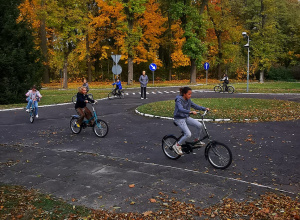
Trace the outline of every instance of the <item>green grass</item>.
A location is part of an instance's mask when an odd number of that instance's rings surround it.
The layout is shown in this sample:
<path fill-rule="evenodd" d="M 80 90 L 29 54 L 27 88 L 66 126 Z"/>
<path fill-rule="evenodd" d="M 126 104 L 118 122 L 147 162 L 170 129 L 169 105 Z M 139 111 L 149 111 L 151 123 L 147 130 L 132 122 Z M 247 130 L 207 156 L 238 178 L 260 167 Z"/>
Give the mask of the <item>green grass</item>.
<path fill-rule="evenodd" d="M 251 82 L 250 84 L 249 82 L 249 93 L 300 93 L 300 83 L 298 82 L 267 82 L 262 84 L 254 82 L 256 83 Z M 238 82 L 234 82 L 228 85 L 232 85 L 235 89 L 235 93 L 245 93 L 247 89 L 247 83 L 243 82 L 243 83 Z M 215 86 L 219 83 L 218 82 L 214 83 L 211 83 L 207 85 L 196 86 L 194 87 L 193 85 L 193 89 L 204 89 L 213 90 L 214 86 Z"/>
<path fill-rule="evenodd" d="M 300 103 L 292 102 L 291 101 L 275 100 L 256 99 L 250 98 L 210 98 L 208 99 L 192 99 L 194 103 L 211 109 L 210 115 L 209 113 L 206 118 L 213 119 L 231 119 L 232 122 L 238 122 L 243 121 L 246 119 L 250 119 L 250 121 L 275 121 L 296 120 L 300 119 L 299 111 Z M 138 107 L 138 111 L 143 113 L 156 115 L 166 117 L 173 117 L 173 115 L 175 104 L 174 100 L 169 101 L 164 101 L 146 104 Z"/>
<path fill-rule="evenodd" d="M 294 82 L 267 82 L 263 84 L 257 83 L 249 83 L 249 92 L 252 93 L 300 93 L 300 83 Z M 46 89 L 39 90 L 43 96 L 39 106 L 53 104 L 66 103 L 71 102 L 72 97 L 77 93 L 77 89 L 78 85 L 70 85 L 71 89 L 61 90 L 63 89 L 57 89 L 52 88 L 48 85 L 46 85 Z M 111 84 L 99 85 L 93 85 L 92 82 L 90 87 L 95 89 L 89 90 L 94 96 L 95 99 L 106 98 L 108 93 L 112 88 Z M 168 81 L 156 83 L 152 86 L 152 82 L 149 82 L 148 87 L 156 87 L 179 86 L 184 86 L 189 85 L 188 81 L 173 81 L 169 82 Z M 213 90 L 214 86 L 218 84 L 218 81 L 211 81 L 207 86 L 203 80 L 198 83 L 202 85 L 190 85 L 192 89 L 196 89 Z M 241 93 L 246 92 L 246 88 L 247 86 L 245 82 L 241 83 L 240 82 L 234 83 L 230 84 L 235 87 L 235 93 Z M 25 97 L 24 98 L 24 103 L 13 104 L 7 105 L 0 105 L 0 109 L 17 108 L 26 106 Z M 139 88 L 139 84 L 135 82 L 134 86 L 128 86 L 123 82 L 123 86 L 126 92 L 126 88 Z"/>

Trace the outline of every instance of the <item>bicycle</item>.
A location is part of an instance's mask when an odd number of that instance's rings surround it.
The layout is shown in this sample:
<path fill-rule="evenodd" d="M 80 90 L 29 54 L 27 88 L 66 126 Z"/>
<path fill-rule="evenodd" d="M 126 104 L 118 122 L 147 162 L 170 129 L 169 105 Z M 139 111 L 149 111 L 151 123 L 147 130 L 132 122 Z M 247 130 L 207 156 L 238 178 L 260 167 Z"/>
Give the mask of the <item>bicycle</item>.
<path fill-rule="evenodd" d="M 225 85 L 220 83 L 220 84 L 214 87 L 214 91 L 218 93 L 224 92 L 228 92 L 230 94 L 234 93 L 234 87 L 232 86 L 227 86 L 227 90 L 226 91 Z"/>
<path fill-rule="evenodd" d="M 71 118 L 70 123 L 70 127 L 71 131 L 75 134 L 79 134 L 80 133 L 82 129 L 84 129 L 88 127 L 92 127 L 94 132 L 96 136 L 102 138 L 106 136 L 108 132 L 109 128 L 107 123 L 103 120 L 102 119 L 98 119 L 95 108 L 94 107 L 94 103 L 89 103 L 92 105 L 92 109 L 93 115 L 89 120 L 84 120 L 80 126 L 80 127 L 77 126 L 77 122 L 80 116 L 78 115 L 72 115 Z M 94 122 L 92 126 L 89 125 L 90 121 L 93 120 L 94 118 Z M 72 99 L 73 103 L 74 101 L 73 97 Z"/>
<path fill-rule="evenodd" d="M 33 123 L 36 115 L 35 114 L 35 110 L 34 101 L 32 101 L 32 103 L 29 109 L 29 114 L 30 118 L 29 119 L 31 123 Z"/>
<path fill-rule="evenodd" d="M 113 87 L 112 91 L 108 93 L 108 99 L 110 99 L 110 100 L 115 98 L 117 97 L 121 99 L 122 99 L 126 96 L 125 95 L 123 90 L 119 90 L 119 92 L 115 92 L 117 91 L 113 88 L 115 87 Z"/>
<path fill-rule="evenodd" d="M 210 141 L 206 144 L 204 153 L 205 157 L 214 168 L 221 169 L 225 169 L 231 165 L 232 161 L 232 153 L 229 147 L 222 143 L 212 140 L 208 132 L 204 122 L 204 116 L 208 113 L 205 111 L 201 116 L 201 122 L 204 128 L 206 135 L 200 140 L 193 142 L 186 142 L 181 146 L 183 154 L 188 154 L 193 152 L 193 150 L 198 148 L 202 148 L 202 146 L 196 146 L 199 142 L 207 139 Z M 167 135 L 163 137 L 162 142 L 162 149 L 165 155 L 169 158 L 175 160 L 180 158 L 182 156 L 174 152 L 173 145 L 177 143 L 184 134 L 182 133 L 178 138 L 174 135 Z M 174 125 L 177 126 L 177 125 L 174 121 Z"/>

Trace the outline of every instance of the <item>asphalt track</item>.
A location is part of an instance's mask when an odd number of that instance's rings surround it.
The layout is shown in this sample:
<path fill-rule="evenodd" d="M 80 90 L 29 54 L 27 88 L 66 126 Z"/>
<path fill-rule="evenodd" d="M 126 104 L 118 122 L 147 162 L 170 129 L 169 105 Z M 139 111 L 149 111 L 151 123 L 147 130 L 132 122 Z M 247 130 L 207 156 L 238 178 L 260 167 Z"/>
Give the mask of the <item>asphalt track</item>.
<path fill-rule="evenodd" d="M 94 208 L 100 208 L 125 212 L 130 211 L 142 212 L 159 208 L 159 203 L 151 203 L 149 199 L 154 198 L 162 193 L 186 202 L 194 203 L 198 206 L 205 207 L 218 202 L 223 198 L 227 197 L 242 201 L 255 198 L 266 192 L 274 192 L 283 193 L 290 196 L 297 196 L 300 192 L 300 166 L 299 155 L 300 139 L 299 135 L 300 125 L 299 121 L 252 123 L 206 123 L 209 131 L 213 138 L 230 146 L 233 153 L 233 163 L 227 170 L 216 170 L 204 159 L 204 150 L 200 149 L 194 154 L 186 155 L 175 161 L 166 158 L 161 149 L 161 138 L 167 134 L 177 134 L 181 132 L 173 125 L 171 120 L 144 117 L 135 113 L 136 107 L 146 103 L 162 100 L 173 100 L 176 95 L 178 88 L 148 88 L 149 95 L 147 100 L 140 100 L 139 89 L 126 90 L 127 94 L 124 99 L 106 100 L 100 100 L 96 106 L 97 114 L 109 124 L 109 134 L 104 138 L 97 138 L 91 128 L 87 128 L 77 135 L 72 134 L 69 127 L 70 116 L 75 113 L 73 103 L 39 108 L 39 118 L 31 124 L 27 113 L 23 110 L 19 109 L 0 112 L 0 183 L 14 184 L 36 189 L 64 199 L 70 203 L 83 205 Z M 279 99 L 300 102 L 300 94 L 218 94 L 202 91 L 194 91 L 192 98 L 237 97 L 272 99 Z M 128 186 L 134 184 L 133 189 Z"/>

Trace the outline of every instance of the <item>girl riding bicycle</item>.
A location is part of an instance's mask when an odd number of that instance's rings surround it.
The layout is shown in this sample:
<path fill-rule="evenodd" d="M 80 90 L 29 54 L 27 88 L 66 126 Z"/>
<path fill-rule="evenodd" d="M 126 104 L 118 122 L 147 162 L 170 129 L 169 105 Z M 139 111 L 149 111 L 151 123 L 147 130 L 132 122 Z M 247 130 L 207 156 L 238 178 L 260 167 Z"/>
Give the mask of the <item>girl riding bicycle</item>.
<path fill-rule="evenodd" d="M 190 117 L 189 118 L 190 114 L 192 114 L 196 115 L 198 113 L 195 111 L 191 111 L 190 109 L 191 107 L 197 110 L 203 110 L 201 111 L 209 110 L 209 108 L 207 108 L 200 106 L 196 104 L 191 101 L 192 89 L 188 87 L 182 87 L 184 88 L 180 88 L 180 95 L 176 96 L 175 100 L 174 121 L 181 129 L 183 131 L 184 135 L 178 142 L 173 145 L 173 149 L 177 154 L 182 155 L 183 153 L 181 149 L 181 145 L 184 144 L 187 139 L 191 137 L 191 133 L 188 127 L 188 125 L 194 126 L 197 130 L 196 138 L 195 141 L 199 141 L 198 145 L 202 145 L 206 144 L 198 140 L 200 140 L 200 134 L 202 129 L 202 124 L 198 121 L 197 120 Z"/>
<path fill-rule="evenodd" d="M 90 110 L 86 107 L 86 103 L 90 102 L 92 103 L 96 102 L 95 101 L 89 98 L 87 94 L 87 88 L 83 86 L 81 87 L 79 87 L 79 92 L 78 90 L 77 97 L 75 107 L 76 112 L 77 112 L 80 117 L 77 122 L 76 126 L 80 128 L 81 124 L 85 117 L 89 120 L 91 117 L 92 119 L 92 114 Z M 92 126 L 94 122 L 94 120 L 91 120 L 89 125 Z"/>
<path fill-rule="evenodd" d="M 32 89 L 28 91 L 25 95 L 27 96 L 26 101 L 28 101 L 27 107 L 26 108 L 26 112 L 29 112 L 29 109 L 32 105 L 33 104 L 35 108 L 35 110 L 34 114 L 37 119 L 38 117 L 38 103 L 40 100 L 42 96 L 38 90 L 37 89 L 35 85 L 31 87 L 33 88 Z"/>

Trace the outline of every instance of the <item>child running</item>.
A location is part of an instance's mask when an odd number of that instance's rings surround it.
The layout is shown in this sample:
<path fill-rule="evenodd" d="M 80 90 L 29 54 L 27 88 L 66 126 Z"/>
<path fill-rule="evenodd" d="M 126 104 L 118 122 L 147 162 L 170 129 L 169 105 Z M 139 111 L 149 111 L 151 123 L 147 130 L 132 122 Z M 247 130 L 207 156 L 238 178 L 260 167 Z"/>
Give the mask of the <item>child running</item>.
<path fill-rule="evenodd" d="M 191 111 L 190 109 L 191 107 L 197 110 L 200 110 L 205 111 L 205 110 L 209 111 L 209 108 L 207 108 L 197 105 L 191 101 L 192 89 L 188 87 L 182 87 L 184 88 L 180 88 L 180 95 L 176 96 L 175 100 L 174 121 L 181 129 L 183 131 L 184 135 L 178 142 L 173 145 L 173 149 L 178 155 L 182 155 L 183 153 L 181 149 L 181 145 L 184 144 L 187 139 L 191 137 L 191 133 L 188 127 L 188 125 L 194 126 L 197 130 L 196 139 L 194 140 L 199 142 L 196 145 L 200 146 L 204 146 L 206 144 L 203 142 L 199 141 L 200 137 L 201 131 L 203 127 L 201 123 L 195 119 L 189 117 L 191 113 L 192 114 L 196 115 L 198 113 L 195 111 Z"/>

